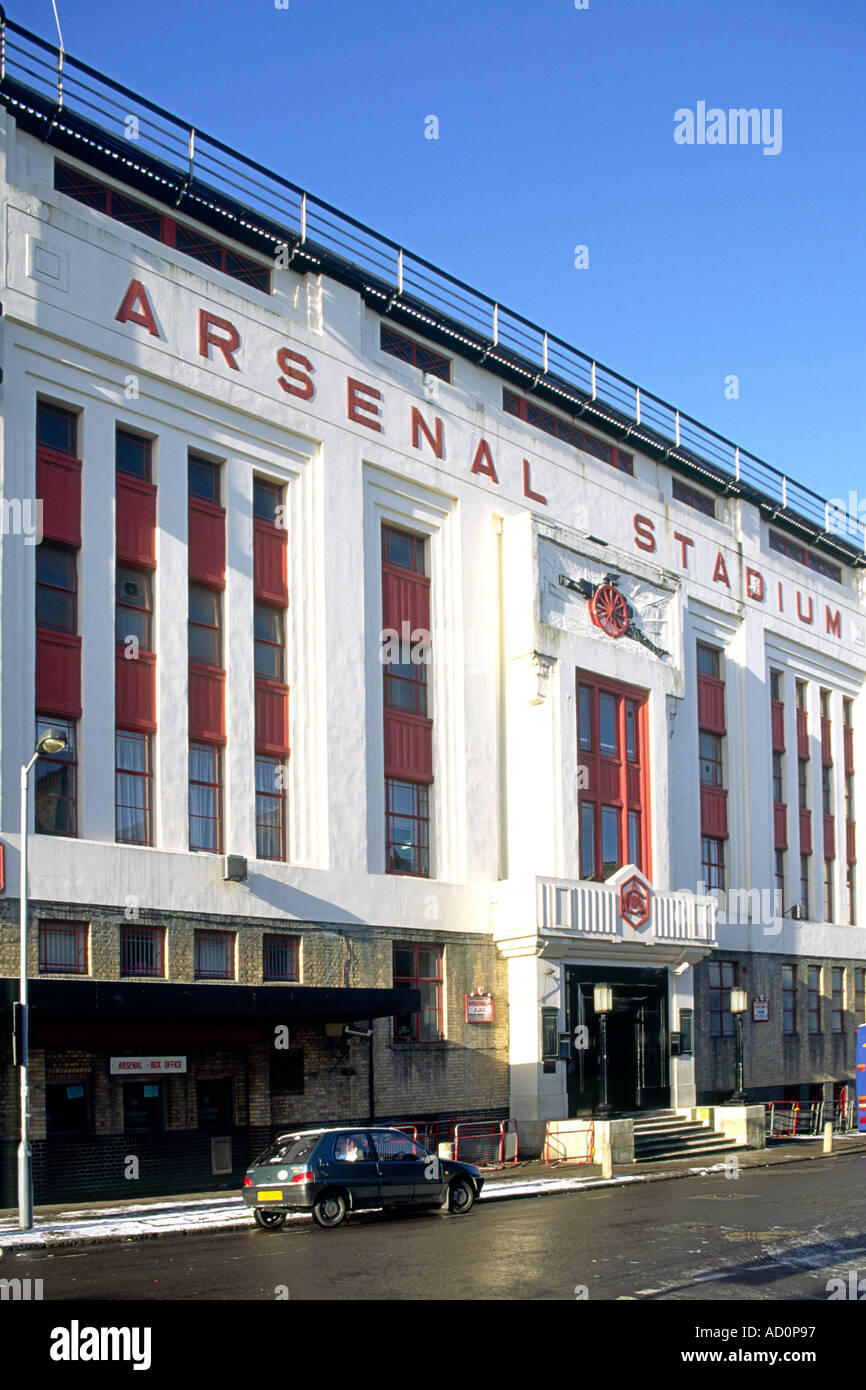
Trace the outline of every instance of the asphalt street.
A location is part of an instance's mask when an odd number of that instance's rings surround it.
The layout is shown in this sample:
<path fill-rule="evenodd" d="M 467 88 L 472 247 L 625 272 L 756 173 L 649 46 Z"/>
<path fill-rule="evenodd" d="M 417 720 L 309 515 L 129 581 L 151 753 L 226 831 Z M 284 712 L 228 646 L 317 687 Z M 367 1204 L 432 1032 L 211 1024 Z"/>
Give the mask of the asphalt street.
<path fill-rule="evenodd" d="M 719 1172 L 675 1181 L 480 1204 L 464 1218 L 431 1213 L 391 1217 L 375 1214 L 354 1217 L 336 1231 L 323 1231 L 304 1220 L 271 1235 L 251 1230 L 173 1236 L 90 1247 L 4 1253 L 1 1277 L 41 1279 L 44 1301 L 248 1300 L 690 1300 L 829 1300 L 828 1281 L 866 1275 L 866 1154 L 858 1152 L 825 1162 L 740 1170 L 736 1179 Z"/>

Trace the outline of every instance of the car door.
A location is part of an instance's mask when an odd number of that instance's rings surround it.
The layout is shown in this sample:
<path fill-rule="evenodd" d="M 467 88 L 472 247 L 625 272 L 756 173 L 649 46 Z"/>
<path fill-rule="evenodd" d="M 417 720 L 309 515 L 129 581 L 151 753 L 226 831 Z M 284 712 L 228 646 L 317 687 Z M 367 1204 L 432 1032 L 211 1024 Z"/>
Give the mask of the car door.
<path fill-rule="evenodd" d="M 369 1136 L 365 1131 L 348 1130 L 333 1135 L 330 1143 L 317 1165 L 317 1177 L 321 1182 L 338 1183 L 350 1191 L 353 1208 L 377 1207 L 380 1201 L 378 1164 Z"/>
<path fill-rule="evenodd" d="M 377 1154 L 381 1200 L 384 1205 L 407 1205 L 416 1202 L 443 1200 L 444 1188 L 439 1161 L 409 1137 L 395 1130 L 371 1131 Z"/>

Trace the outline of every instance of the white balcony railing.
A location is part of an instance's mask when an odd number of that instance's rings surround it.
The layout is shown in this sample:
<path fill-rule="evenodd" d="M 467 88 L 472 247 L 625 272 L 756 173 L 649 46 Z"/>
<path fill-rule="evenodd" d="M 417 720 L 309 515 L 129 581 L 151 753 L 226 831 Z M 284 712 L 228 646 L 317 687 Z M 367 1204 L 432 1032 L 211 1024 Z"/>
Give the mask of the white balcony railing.
<path fill-rule="evenodd" d="M 553 933 L 566 932 L 578 938 L 601 941 L 645 941 L 663 943 L 699 943 L 709 946 L 716 945 L 717 904 L 713 898 L 687 892 L 649 893 L 649 921 L 635 929 L 620 915 L 619 888 L 590 882 L 538 878 L 538 931 Z"/>

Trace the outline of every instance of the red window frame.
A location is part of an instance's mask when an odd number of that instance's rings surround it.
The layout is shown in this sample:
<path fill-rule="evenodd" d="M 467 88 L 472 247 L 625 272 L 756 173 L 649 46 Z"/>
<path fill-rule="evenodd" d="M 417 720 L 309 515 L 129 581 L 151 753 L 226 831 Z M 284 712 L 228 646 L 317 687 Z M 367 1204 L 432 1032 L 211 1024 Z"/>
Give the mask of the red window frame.
<path fill-rule="evenodd" d="M 85 173 L 56 160 L 54 170 L 54 185 L 55 189 L 103 214 L 209 265 L 230 277 L 251 285 L 266 294 L 271 294 L 270 270 L 252 259 L 223 245 L 207 235 L 102 183 Z"/>
<path fill-rule="evenodd" d="M 222 617 L 221 590 L 198 584 L 189 584 L 188 637 L 188 656 L 190 662 L 214 669 L 223 670 Z M 194 596 L 205 598 L 212 604 L 213 623 L 192 616 Z M 207 653 L 203 655 L 193 651 L 193 637 L 199 634 L 209 634 L 204 649 Z"/>
<path fill-rule="evenodd" d="M 217 506 L 221 506 L 221 465 L 213 461 L 190 452 L 188 456 L 188 495 L 211 503 Z"/>
<path fill-rule="evenodd" d="M 157 926 L 122 926 L 120 932 L 121 959 L 120 974 L 125 977 L 165 978 L 165 929 Z"/>
<path fill-rule="evenodd" d="M 283 505 L 284 495 L 284 490 L 282 486 L 265 479 L 255 477 L 253 483 L 253 518 L 260 521 L 267 521 L 279 529 L 277 521 L 277 511 Z"/>
<path fill-rule="evenodd" d="M 263 937 L 263 981 L 296 981 L 300 980 L 299 959 L 300 937 L 271 933 L 265 933 Z M 281 958 L 288 963 L 281 964 Z"/>
<path fill-rule="evenodd" d="M 718 788 L 724 788 L 723 772 L 722 736 L 703 730 L 699 730 L 699 772 L 701 784 Z"/>
<path fill-rule="evenodd" d="M 828 923 L 834 922 L 834 869 L 835 859 L 824 859 L 824 921 Z"/>
<path fill-rule="evenodd" d="M 800 903 L 804 917 L 807 921 L 809 917 L 809 883 L 810 879 L 809 862 L 809 856 L 805 854 L 800 854 Z"/>
<path fill-rule="evenodd" d="M 194 959 L 194 978 L 199 979 L 235 979 L 235 949 L 236 933 L 196 929 L 195 934 Z M 212 945 L 223 944 L 223 968 L 202 969 L 201 961 L 201 948 L 206 943 Z"/>
<path fill-rule="evenodd" d="M 581 877 L 598 882 L 604 882 L 604 854 L 605 835 L 615 827 L 617 838 L 617 868 L 632 861 L 635 849 L 637 866 L 649 879 L 651 872 L 651 837 L 649 783 L 648 692 L 637 687 L 598 678 L 593 672 L 576 670 L 578 760 L 588 784 L 580 789 Z M 602 750 L 600 711 L 602 698 L 614 699 L 614 754 Z M 588 737 L 584 722 L 588 712 L 589 720 Z"/>
<path fill-rule="evenodd" d="M 699 511 L 711 517 L 715 517 L 715 499 L 711 496 L 703 493 L 676 477 L 672 477 L 672 495 L 674 499 Z"/>
<path fill-rule="evenodd" d="M 40 714 L 36 722 L 36 744 L 48 729 L 59 729 L 67 735 L 67 745 L 60 753 L 41 755 L 35 766 L 35 833 L 77 837 L 77 733 L 76 722 L 63 718 L 55 718 Z M 62 796 L 48 787 L 49 779 L 55 776 L 62 785 L 62 779 L 57 774 L 67 773 L 67 794 Z M 66 822 L 59 828 L 51 829 L 48 822 L 57 820 L 56 814 L 46 814 L 55 811 L 60 803 L 67 808 Z"/>
<path fill-rule="evenodd" d="M 533 427 L 560 439 L 629 475 L 634 473 L 633 456 L 600 437 L 588 432 L 573 422 L 563 418 L 507 388 L 503 388 L 503 411 L 521 419 Z"/>
<path fill-rule="evenodd" d="M 380 347 L 382 351 L 409 363 L 422 372 L 435 376 L 447 382 L 451 381 L 451 364 L 450 359 L 421 343 L 408 337 L 390 325 L 383 322 L 380 326 Z"/>
<path fill-rule="evenodd" d="M 116 842 L 123 843 L 153 845 L 152 738 L 148 733 L 118 729 L 115 735 L 115 791 L 116 813 Z M 119 766 L 120 740 L 129 740 L 132 746 L 143 750 L 143 768 Z M 144 824 L 144 838 L 122 833 L 120 812 L 125 810 L 141 813 Z M 133 786 L 143 788 L 142 804 L 121 799 L 124 794 L 123 779 L 130 779 L 126 792 Z"/>
<path fill-rule="evenodd" d="M 785 895 L 785 850 L 781 848 L 776 848 L 774 854 L 774 872 L 776 899 L 776 904 L 778 908 L 778 915 L 784 916 L 785 905 L 784 901 Z"/>
<path fill-rule="evenodd" d="M 429 800 L 427 784 L 400 778 L 385 778 L 386 850 L 386 871 L 390 874 L 429 878 L 430 868 L 429 821 Z M 407 811 L 398 810 L 396 803 L 396 794 L 401 791 L 408 791 L 411 801 L 411 809 Z M 397 824 L 401 822 L 408 824 L 414 832 L 410 842 L 404 836 L 398 839 Z M 413 867 L 395 867 L 408 857 Z"/>
<path fill-rule="evenodd" d="M 255 757 L 256 858 L 282 862 L 286 861 L 287 793 L 285 784 L 286 760 L 257 753 Z M 273 843 L 266 842 L 276 830 L 276 853 L 264 852 L 273 848 Z M 272 818 L 276 812 L 276 823 Z"/>
<path fill-rule="evenodd" d="M 710 1037 L 722 1037 L 733 1036 L 735 1032 L 734 1018 L 730 1005 L 730 992 L 738 983 L 738 963 L 734 961 L 720 961 L 708 961 Z"/>
<path fill-rule="evenodd" d="M 119 428 L 116 430 L 115 449 L 115 458 L 116 472 L 123 476 L 129 476 L 148 483 L 152 482 L 152 441 L 131 431 Z"/>
<path fill-rule="evenodd" d="M 54 921 L 39 923 L 39 974 L 87 974 L 89 970 L 88 961 L 88 924 L 70 921 Z M 49 945 L 59 946 L 64 936 L 71 949 L 60 964 L 53 960 Z"/>
<path fill-rule="evenodd" d="M 770 530 L 769 535 L 769 547 L 802 565 L 826 576 L 841 584 L 842 580 L 842 569 L 824 558 L 809 551 L 804 547 L 774 531 Z"/>
<path fill-rule="evenodd" d="M 49 449 L 77 459 L 77 435 L 78 413 L 52 404 L 48 402 L 38 401 L 37 406 L 37 447 Z M 46 427 L 49 422 L 49 417 L 56 417 L 57 421 L 61 422 L 64 428 L 53 434 Z"/>
<path fill-rule="evenodd" d="M 254 604 L 254 666 L 255 676 L 283 684 L 285 680 L 285 610 L 258 600 Z"/>
<path fill-rule="evenodd" d="M 834 965 L 831 969 L 831 1033 L 840 1034 L 844 1032 L 844 967 Z"/>
<path fill-rule="evenodd" d="M 705 885 L 708 893 L 725 890 L 725 842 L 723 838 L 701 836 L 701 869 L 702 881 Z"/>
<path fill-rule="evenodd" d="M 140 652 L 153 654 L 153 592 L 152 571 L 140 569 L 130 565 L 117 564 L 115 574 L 116 601 L 115 606 L 115 639 L 118 646 L 123 647 L 130 635 L 138 638 Z M 140 584 L 144 602 L 138 605 L 125 601 L 130 595 L 121 595 L 121 584 Z"/>
<path fill-rule="evenodd" d="M 775 749 L 772 753 L 772 777 L 773 799 L 775 804 L 784 804 L 784 781 L 783 752 Z"/>
<path fill-rule="evenodd" d="M 782 963 L 782 1030 L 784 1035 L 795 1035 L 797 1031 L 797 997 L 798 993 L 797 968 L 795 964 Z M 790 1019 L 790 1027 L 786 1025 Z"/>
<path fill-rule="evenodd" d="M 440 944 L 394 942 L 393 947 L 393 980 L 395 988 L 418 989 L 422 994 L 422 1010 L 415 1014 L 395 1015 L 393 1037 L 394 1043 L 413 1043 L 438 1042 L 444 1039 L 443 1018 L 444 950 Z M 431 962 L 422 960 L 422 953 L 435 956 L 435 972 L 422 972 L 422 966 Z M 411 953 L 411 973 L 405 970 L 406 959 L 398 960 L 398 952 Z M 432 1004 L 424 1004 L 424 995 L 433 1000 Z M 434 1021 L 430 1026 L 430 1015 Z"/>
<path fill-rule="evenodd" d="M 222 794 L 222 755 L 221 748 L 214 745 L 191 742 L 189 746 L 189 828 L 190 850 L 203 852 L 222 853 L 223 821 Z M 193 787 L 203 787 L 211 789 L 215 814 L 206 816 L 193 812 Z M 198 754 L 206 754 L 213 759 L 212 765 L 213 779 L 193 778 L 193 753 Z M 199 843 L 200 837 L 193 835 L 193 830 L 200 823 L 213 826 L 212 843 Z"/>
<path fill-rule="evenodd" d="M 36 549 L 36 626 L 47 631 L 59 631 L 77 634 L 77 549 L 63 544 L 46 539 Z M 40 598 L 63 594 L 68 616 L 64 622 L 46 621 L 45 614 L 40 612 Z M 66 583 L 59 582 L 60 576 L 50 577 L 45 562 L 53 558 L 57 562 L 63 561 L 66 569 Z"/>
<path fill-rule="evenodd" d="M 696 650 L 697 671 L 699 675 L 707 675 L 716 680 L 721 680 L 721 654 L 719 650 L 702 643 L 696 643 Z"/>
<path fill-rule="evenodd" d="M 856 1024 L 866 1022 L 866 967 L 854 967 L 854 1007 Z"/>

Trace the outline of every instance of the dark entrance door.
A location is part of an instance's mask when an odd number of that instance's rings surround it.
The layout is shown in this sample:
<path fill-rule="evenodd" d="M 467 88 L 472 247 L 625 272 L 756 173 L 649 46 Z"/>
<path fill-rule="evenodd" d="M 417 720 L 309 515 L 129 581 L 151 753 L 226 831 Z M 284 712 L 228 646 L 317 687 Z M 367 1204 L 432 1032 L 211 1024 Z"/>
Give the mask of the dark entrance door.
<path fill-rule="evenodd" d="M 574 1047 L 568 1073 L 569 1116 L 591 1113 L 601 1098 L 600 1021 L 593 1007 L 594 985 L 604 982 L 612 987 L 613 1009 L 607 1016 L 608 1100 L 617 1112 L 664 1107 L 670 1103 L 667 1027 L 667 980 L 665 970 L 632 970 L 566 966 L 567 1026 L 571 1038 L 586 1041 L 586 1047 Z"/>

